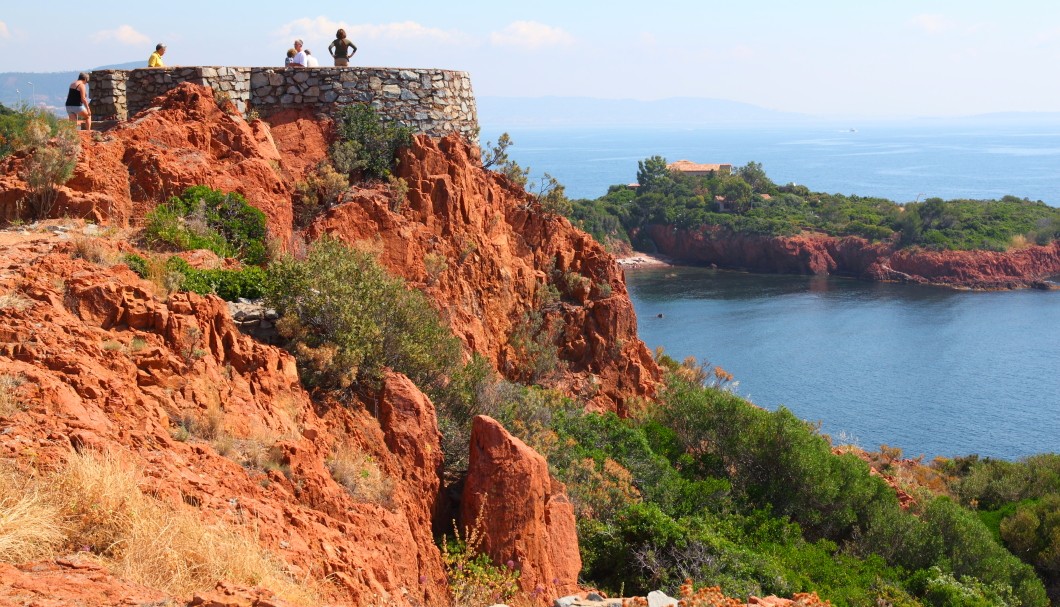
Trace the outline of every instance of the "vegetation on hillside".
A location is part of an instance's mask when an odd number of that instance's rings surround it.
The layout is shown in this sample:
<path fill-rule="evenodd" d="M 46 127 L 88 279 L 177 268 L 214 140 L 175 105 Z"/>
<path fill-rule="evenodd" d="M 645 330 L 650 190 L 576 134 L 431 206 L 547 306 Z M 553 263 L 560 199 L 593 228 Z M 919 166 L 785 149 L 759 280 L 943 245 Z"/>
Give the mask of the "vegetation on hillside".
<path fill-rule="evenodd" d="M 80 141 L 73 122 L 59 120 L 55 115 L 44 110 L 25 107 L 15 111 L 0 105 L 0 160 L 17 151 L 24 155 L 19 170 L 19 177 L 27 183 L 30 193 L 26 200 L 20 202 L 16 216 L 39 220 L 50 215 L 58 194 L 57 187 L 65 183 L 72 177 L 80 147 Z"/>
<path fill-rule="evenodd" d="M 736 168 L 731 175 L 713 173 L 706 176 L 693 176 L 668 170 L 666 159 L 655 155 L 640 162 L 637 178 L 640 187 L 613 186 L 599 199 L 574 201 L 570 219 L 605 245 L 628 240 L 628 234 L 638 228 L 655 224 L 670 225 L 690 230 L 710 225 L 733 233 L 788 237 L 807 230 L 835 236 L 857 235 L 872 241 L 890 240 L 903 247 L 916 246 L 938 249 L 974 249 L 1005 250 L 1031 243 L 1045 244 L 1060 237 L 1060 208 L 1008 195 L 1000 200 L 945 200 L 934 198 L 902 205 L 880 198 L 813 192 L 803 185 L 778 185 L 770 180 L 759 162 Z M 633 243 L 649 248 L 650 243 Z"/>
<path fill-rule="evenodd" d="M 248 204 L 244 197 L 237 193 L 224 193 L 205 186 L 189 187 L 180 197 L 174 197 L 149 212 L 145 220 L 144 234 L 149 246 L 167 246 L 178 250 L 207 249 L 222 257 L 235 257 L 248 264 L 261 265 L 267 261 L 266 239 L 267 235 L 265 214 Z"/>
<path fill-rule="evenodd" d="M 466 464 L 469 427 L 474 415 L 489 414 L 547 458 L 552 473 L 565 483 L 575 509 L 586 584 L 629 595 L 657 589 L 713 601 L 719 587 L 729 597 L 814 592 L 838 607 L 1046 606 L 1059 572 L 1060 456 L 1044 456 L 1017 463 L 965 458 L 942 464 L 951 484 L 921 490 L 909 510 L 901 508 L 895 493 L 856 456 L 836 453 L 828 437 L 787 410 L 765 411 L 727 391 L 731 376 L 690 359 L 680 364 L 659 352 L 666 379 L 657 400 L 625 417 L 586 412 L 582 403 L 532 383 L 560 365 L 551 330 L 530 312 L 524 322 L 526 334 L 510 336 L 529 364 L 519 382 L 505 380 L 479 355 L 463 361 L 460 344 L 424 295 L 387 273 L 373 256 L 326 237 L 311 245 L 303 256 L 279 258 L 266 266 L 264 219 L 236 195 L 194 187 L 157 209 L 148 220 L 147 240 L 167 249 L 202 247 L 246 261 L 247 268 L 232 275 L 192 269 L 179 258 L 126 257 L 128 265 L 143 275 L 174 273 L 176 287 L 232 294 L 258 289 L 281 316 L 278 326 L 308 388 L 341 396 L 345 391 L 374 390 L 385 367 L 406 375 L 429 395 L 437 408 L 448 482 L 458 482 Z M 775 186 L 755 162 L 739 169 L 736 175 L 689 179 L 666 172 L 663 158 L 642 161 L 637 192 L 618 186 L 596 201 L 578 201 L 569 214 L 601 237 L 619 240 L 629 228 L 660 222 L 688 227 L 712 223 L 739 232 L 774 234 L 810 229 L 905 241 L 917 231 L 903 223 L 919 217 L 919 235 L 908 244 L 948 246 L 966 242 L 1001 246 L 1017 237 L 1042 239 L 1056 218 L 1037 203 L 1013 199 L 989 203 L 930 201 L 901 208 L 888 201 L 812 193 L 799 186 Z M 64 520 L 81 521 L 85 513 L 119 513 L 67 531 L 39 523 L 23 524 L 19 532 L 46 534 L 29 540 L 47 548 L 87 545 L 103 557 L 142 565 L 156 556 L 128 550 L 142 537 L 162 537 L 168 549 L 173 528 L 193 538 L 210 532 L 241 540 L 241 530 L 197 528 L 133 490 L 134 481 L 94 472 L 108 486 L 126 486 L 122 504 L 108 504 L 77 484 L 68 494 L 83 499 Z M 441 542 L 453 587 L 470 598 L 483 587 L 509 592 L 513 575 L 475 553 L 471 537 Z M 351 178 L 383 178 L 392 167 L 395 147 L 349 132 L 328 165 L 343 189 Z M 286 584 L 288 575 L 262 552 L 246 583 Z M 354 454 L 331 461 L 332 473 L 356 490 L 354 478 L 367 470 Z M 0 473 L 0 507 L 7 508 L 8 495 L 34 493 L 7 489 L 26 480 Z M 506 159 L 502 141 L 482 163 L 526 175 Z M 543 212 L 563 207 L 563 189 L 538 192 Z M 564 276 L 552 274 L 538 304 L 559 296 Z M 378 159 L 341 164 L 367 146 L 382 152 Z M 164 526 L 128 527 L 131 520 L 166 521 Z M 59 516 L 71 504 L 59 501 L 47 506 Z M 18 400 L 8 396 L 6 408 L 17 411 Z M 368 128 L 355 117 L 350 128 Z M 339 472 L 348 459 L 354 472 Z M 69 481 L 58 475 L 50 486 Z"/>
<path fill-rule="evenodd" d="M 941 472 L 952 478 L 951 487 L 960 503 L 976 511 L 995 537 L 1016 556 L 1033 567 L 1044 583 L 1054 604 L 1060 601 L 1060 454 L 1040 454 L 1015 462 L 980 458 L 973 456 L 940 462 L 937 466 Z"/>

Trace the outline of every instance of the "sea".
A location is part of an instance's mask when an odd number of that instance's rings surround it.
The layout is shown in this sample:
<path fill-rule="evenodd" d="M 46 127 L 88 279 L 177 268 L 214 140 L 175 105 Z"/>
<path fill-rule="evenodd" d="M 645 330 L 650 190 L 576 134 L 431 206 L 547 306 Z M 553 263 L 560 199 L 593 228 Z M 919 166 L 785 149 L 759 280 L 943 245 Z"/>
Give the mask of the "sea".
<path fill-rule="evenodd" d="M 765 408 L 786 407 L 839 442 L 867 448 L 900 447 L 908 457 L 952 457 L 972 454 L 1011 460 L 1042 452 L 1060 452 L 1060 291 L 965 292 L 931 287 L 872 283 L 843 278 L 763 275 L 690 267 L 626 270 L 627 283 L 638 317 L 640 338 L 651 348 L 661 347 L 678 361 L 690 355 L 735 375 L 734 392 Z M 564 185 L 570 198 L 597 198 L 611 185 L 636 182 L 637 162 L 654 155 L 703 163 L 760 164 L 775 183 L 799 183 L 815 191 L 881 197 L 905 203 L 931 197 L 985 199 L 1013 195 L 1060 207 L 1060 125 L 935 123 L 920 121 L 906 123 L 723 128 L 548 128 L 503 129 L 512 137 L 511 158 L 531 171 L 531 191 L 546 172 Z M 485 126 L 481 142 L 494 141 L 503 130 Z"/>

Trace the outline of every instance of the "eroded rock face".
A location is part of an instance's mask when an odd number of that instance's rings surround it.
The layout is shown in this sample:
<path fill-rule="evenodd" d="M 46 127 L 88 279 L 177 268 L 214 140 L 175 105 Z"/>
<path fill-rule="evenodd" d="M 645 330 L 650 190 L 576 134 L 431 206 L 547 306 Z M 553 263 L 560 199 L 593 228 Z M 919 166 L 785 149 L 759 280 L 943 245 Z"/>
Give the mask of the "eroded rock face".
<path fill-rule="evenodd" d="M 521 381 L 542 381 L 582 398 L 592 409 L 625 412 L 634 400 L 652 395 L 662 375 L 637 335 L 636 321 L 620 268 L 604 249 L 562 217 L 541 212 L 531 197 L 501 176 L 481 168 L 478 150 L 455 135 L 437 141 L 421 135 L 401 156 L 397 175 L 408 183 L 406 200 L 396 205 L 385 184 L 352 191 L 308 230 L 311 239 L 327 233 L 378 252 L 387 269 L 427 292 L 469 350 L 485 355 L 508 378 Z M 82 149 L 73 179 L 62 188 L 53 214 L 91 217 L 102 223 L 139 226 L 150 209 L 190 186 L 200 184 L 240 194 L 266 214 L 271 235 L 282 247 L 293 247 L 291 196 L 295 185 L 326 155 L 334 124 L 294 110 L 248 123 L 224 104 L 219 105 L 208 88 L 185 83 L 155 101 L 155 106 L 105 134 L 81 133 Z M 545 341 L 557 347 L 558 363 L 541 368 L 514 344 L 513 336 L 533 325 L 534 313 L 546 317 Z M 18 158 L 13 158 L 0 181 L 0 217 L 15 217 L 16 202 L 27 195 L 26 185 L 17 177 Z"/>
<path fill-rule="evenodd" d="M 496 563 L 517 568 L 520 572 L 519 584 L 521 589 L 541 601 L 550 602 L 552 597 L 567 595 L 577 590 L 577 577 L 581 567 L 573 508 L 566 495 L 564 485 L 550 475 L 545 458 L 506 431 L 495 419 L 480 415 L 473 420 L 468 474 L 464 487 L 460 513 L 463 526 L 468 529 L 476 528 L 484 535 L 483 549 Z"/>
<path fill-rule="evenodd" d="M 224 302 L 216 298 L 177 293 L 165 301 L 152 296 L 152 287 L 122 265 L 106 268 L 69 256 L 55 238 L 25 242 L 0 249 L 0 293 L 18 292 L 30 305 L 0 309 L 0 374 L 22 377 L 17 395 L 24 408 L 0 419 L 0 458 L 22 465 L 57 467 L 72 449 L 124 452 L 143 472 L 143 491 L 169 502 L 197 509 L 205 520 L 252 521 L 262 545 L 288 562 L 296 576 L 330 577 L 336 599 L 343 603 L 445 604 L 447 593 L 439 552 L 433 542 L 432 521 L 438 495 L 441 449 L 433 404 L 403 376 L 389 375 L 370 402 L 321 403 L 319 410 L 300 386 L 293 358 L 283 351 L 254 341 L 235 330 Z M 370 456 L 394 485 L 388 498 L 375 501 L 356 498 L 333 478 L 327 466 L 340 444 Z M 262 467 L 218 452 L 233 442 L 247 441 L 273 454 L 275 467 Z"/>
<path fill-rule="evenodd" d="M 292 221 L 290 201 L 292 183 L 267 125 L 259 120 L 248 124 L 227 104 L 218 104 L 210 88 L 189 84 L 183 84 L 156 101 L 156 105 L 106 133 L 81 132 L 81 150 L 73 178 L 59 189 L 52 217 L 68 216 L 92 218 L 98 222 L 121 226 L 139 223 L 148 211 L 190 186 L 205 185 L 227 192 L 237 192 L 266 214 L 270 230 L 277 235 L 289 235 Z M 5 219 L 13 217 L 16 202 L 29 192 L 24 183 L 16 177 L 20 159 L 11 157 L 0 181 L 0 211 Z M 292 166 L 301 169 L 302 161 Z"/>
<path fill-rule="evenodd" d="M 1060 273 L 1060 242 L 1004 252 L 982 251 L 933 251 L 918 249 L 896 249 L 890 243 L 871 243 L 860 237 L 832 237 L 818 234 L 787 237 L 773 237 L 729 234 L 718 229 L 676 230 L 669 226 L 654 225 L 645 228 L 645 234 L 653 240 L 661 253 L 685 262 L 762 272 L 823 275 L 836 274 L 872 280 L 906 282 L 978 289 L 1003 289 L 1033 287 L 1050 276 Z"/>
<path fill-rule="evenodd" d="M 477 151 L 454 135 L 437 141 L 421 136 L 400 158 L 398 175 L 408 183 L 407 203 L 393 210 L 385 187 L 358 190 L 312 225 L 309 231 L 313 239 L 326 233 L 377 252 L 388 269 L 425 290 L 469 349 L 488 357 L 509 379 L 541 380 L 583 397 L 594 409 L 624 412 L 633 400 L 651 395 L 662 375 L 647 349 L 637 337 L 636 320 L 621 270 L 608 252 L 564 218 L 538 211 L 532 198 L 498 174 L 481 169 Z M 530 376 L 521 352 L 513 346 L 512 335 L 527 326 L 527 316 L 539 309 L 557 329 L 556 344 L 562 367 L 549 376 Z M 560 300 L 542 305 L 549 283 L 559 290 Z"/>

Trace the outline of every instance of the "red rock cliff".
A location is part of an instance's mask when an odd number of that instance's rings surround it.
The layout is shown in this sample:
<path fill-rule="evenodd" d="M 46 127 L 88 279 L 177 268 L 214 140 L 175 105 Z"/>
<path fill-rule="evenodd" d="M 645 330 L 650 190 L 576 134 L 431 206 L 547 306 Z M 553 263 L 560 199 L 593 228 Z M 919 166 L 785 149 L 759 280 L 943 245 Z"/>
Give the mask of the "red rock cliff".
<path fill-rule="evenodd" d="M 0 459 L 28 464 L 27 448 L 36 466 L 57 466 L 71 450 L 121 451 L 142 471 L 145 491 L 173 504 L 194 504 L 207 520 L 251 521 L 263 546 L 284 558 L 296 576 L 331 579 L 334 598 L 351 605 L 386 599 L 396 604 L 445 604 L 447 591 L 440 556 L 433 539 L 432 524 L 440 488 L 441 445 L 433 405 L 405 376 L 389 375 L 371 405 L 379 411 L 377 420 L 364 402 L 316 408 L 299 383 L 292 356 L 243 335 L 233 325 L 225 303 L 216 298 L 178 293 L 165 302 L 152 296 L 150 285 L 122 266 L 109 270 L 68 256 L 52 242 L 40 241 L 3 248 L 0 293 L 19 293 L 30 305 L 0 310 L 0 374 L 25 379 L 18 396 L 25 409 L 0 419 Z M 393 484 L 390 499 L 371 501 L 351 494 L 335 480 L 326 465 L 340 446 L 371 457 Z M 233 443 L 270 452 L 277 468 L 261 468 L 220 452 Z M 197 434 L 195 428 L 209 425 L 211 435 Z M 183 427 L 193 427 L 190 436 L 176 436 Z M 0 602 L 8 589 L 0 580 Z"/>
<path fill-rule="evenodd" d="M 485 416 L 474 418 L 471 437 L 469 469 L 461 504 L 461 520 L 468 529 L 476 528 L 486 537 L 482 549 L 497 562 L 520 570 L 519 585 L 522 591 L 546 603 L 554 597 L 567 595 L 577 591 L 577 578 L 581 568 L 573 506 L 567 498 L 564 485 L 551 476 L 545 458 L 506 431 L 497 421 Z"/>
<path fill-rule="evenodd" d="M 735 235 L 719 229 L 682 230 L 670 226 L 655 225 L 645 228 L 645 234 L 654 241 L 660 253 L 685 262 L 761 272 L 823 275 L 836 274 L 881 281 L 896 281 L 979 289 L 999 289 L 1038 286 L 1048 277 L 1060 274 L 1060 242 L 1004 252 L 982 251 L 932 251 L 920 249 L 895 249 L 890 243 L 871 243 L 860 237 L 833 237 L 817 234 L 806 234 L 790 237 Z"/>
<path fill-rule="evenodd" d="M 399 174 L 409 185 L 406 203 L 394 211 L 385 185 L 354 190 L 309 229 L 312 239 L 326 233 L 375 250 L 389 270 L 426 291 L 470 350 L 486 356 L 511 379 L 527 379 L 526 363 L 510 341 L 551 283 L 558 288 L 562 298 L 543 307 L 550 326 L 560 331 L 555 340 L 562 365 L 544 379 L 600 409 L 624 412 L 630 400 L 651 395 L 661 375 L 650 354 L 637 337 L 636 320 L 621 271 L 610 254 L 563 218 L 541 212 L 531 197 L 499 175 L 481 168 L 478 151 L 454 135 L 440 141 L 421 136 L 400 157 Z M 259 121 L 247 123 L 228 106 L 219 105 L 208 88 L 183 83 L 129 122 L 103 135 L 82 133 L 82 149 L 73 180 L 60 189 L 54 216 L 93 217 L 100 222 L 138 226 L 149 209 L 197 183 L 240 193 L 267 215 L 270 232 L 283 245 L 293 238 L 291 200 L 293 184 L 326 155 L 333 125 L 293 111 L 270 118 L 272 125 Z M 0 180 L 0 210 L 9 218 L 28 189 L 17 177 L 17 157 Z"/>
<path fill-rule="evenodd" d="M 468 348 L 486 356 L 508 377 L 518 379 L 522 362 L 510 339 L 550 283 L 558 286 L 562 298 L 544 309 L 550 319 L 563 324 L 556 344 L 564 367 L 552 379 L 556 385 L 585 398 L 594 408 L 624 413 L 631 399 L 651 395 L 661 375 L 647 349 L 637 337 L 635 315 L 626 290 L 622 272 L 610 255 L 586 234 L 572 227 L 565 218 L 540 212 L 532 198 L 499 175 L 482 169 L 476 150 L 455 136 L 435 141 L 421 136 L 400 156 L 399 175 L 410 185 L 406 204 L 393 211 L 388 194 L 381 188 L 357 190 L 313 224 L 309 232 L 315 237 L 325 233 L 378 250 L 383 264 L 429 294 Z"/>

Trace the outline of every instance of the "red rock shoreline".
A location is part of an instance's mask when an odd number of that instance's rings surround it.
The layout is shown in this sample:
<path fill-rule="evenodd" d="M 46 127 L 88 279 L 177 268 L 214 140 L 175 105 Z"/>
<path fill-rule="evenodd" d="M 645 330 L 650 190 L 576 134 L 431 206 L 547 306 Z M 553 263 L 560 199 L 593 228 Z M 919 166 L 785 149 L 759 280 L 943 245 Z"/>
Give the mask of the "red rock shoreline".
<path fill-rule="evenodd" d="M 663 258 L 673 265 L 715 265 L 720 268 L 778 274 L 839 275 L 881 282 L 897 282 L 973 290 L 1005 290 L 1029 288 L 1051 290 L 1060 287 L 1049 279 L 1060 274 L 1060 240 L 1043 246 L 1032 246 L 1003 252 L 989 251 L 936 251 L 924 249 L 896 249 L 892 243 L 868 241 L 859 237 L 836 237 L 810 233 L 787 237 L 775 237 L 724 233 L 721 229 L 674 230 L 671 226 L 647 226 L 642 232 L 654 241 Z"/>

